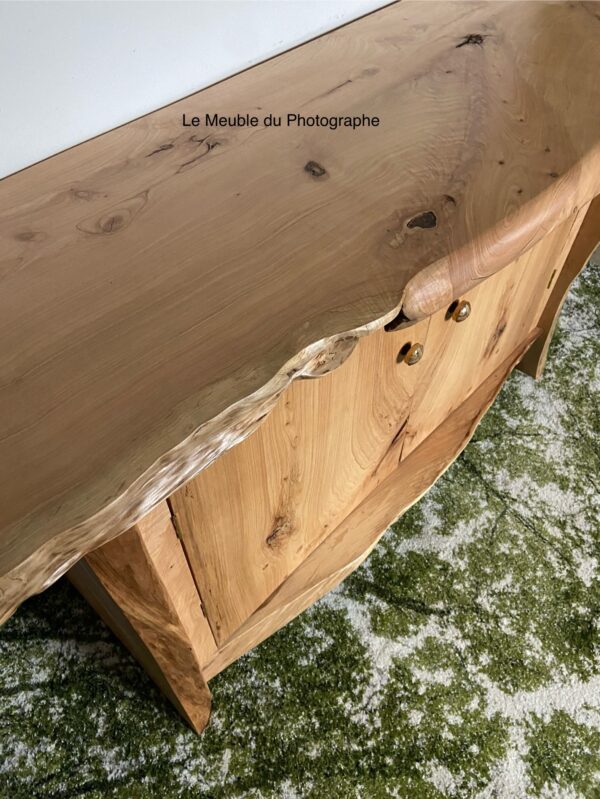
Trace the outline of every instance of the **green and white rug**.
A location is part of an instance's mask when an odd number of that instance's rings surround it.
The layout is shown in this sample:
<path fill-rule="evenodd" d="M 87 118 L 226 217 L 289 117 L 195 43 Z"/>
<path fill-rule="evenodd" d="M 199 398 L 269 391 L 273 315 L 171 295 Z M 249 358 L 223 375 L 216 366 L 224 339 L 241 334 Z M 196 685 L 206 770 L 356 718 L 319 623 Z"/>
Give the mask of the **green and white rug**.
<path fill-rule="evenodd" d="M 92 611 L 64 581 L 26 603 L 0 632 L 0 797 L 10 799 L 122 798 L 384 799 L 503 799 L 600 798 L 600 260 L 598 255 L 569 296 L 541 383 L 515 372 L 462 456 L 421 502 L 394 525 L 365 564 L 339 588 L 213 681 L 214 714 L 203 737 L 193 735 Z"/>

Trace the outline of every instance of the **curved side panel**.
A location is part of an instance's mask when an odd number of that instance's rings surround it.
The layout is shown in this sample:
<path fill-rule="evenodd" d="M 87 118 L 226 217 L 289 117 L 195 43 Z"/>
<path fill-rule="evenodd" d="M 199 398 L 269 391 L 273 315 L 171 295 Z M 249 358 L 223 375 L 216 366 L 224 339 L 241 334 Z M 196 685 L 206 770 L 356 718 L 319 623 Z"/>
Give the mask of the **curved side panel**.
<path fill-rule="evenodd" d="M 540 378 L 544 369 L 550 344 L 565 300 L 569 289 L 574 280 L 584 268 L 596 247 L 600 242 L 600 195 L 590 203 L 578 234 L 572 246 L 561 270 L 539 321 L 539 325 L 542 330 L 542 334 L 526 353 L 518 368 L 536 379 Z"/>
<path fill-rule="evenodd" d="M 365 499 L 347 517 L 248 619 L 203 668 L 206 679 L 211 679 L 228 665 L 269 636 L 338 584 L 366 558 L 389 525 L 417 501 L 451 464 L 466 446 L 481 418 L 490 406 L 506 378 L 540 331 L 537 327 L 524 342 L 418 447 Z"/>

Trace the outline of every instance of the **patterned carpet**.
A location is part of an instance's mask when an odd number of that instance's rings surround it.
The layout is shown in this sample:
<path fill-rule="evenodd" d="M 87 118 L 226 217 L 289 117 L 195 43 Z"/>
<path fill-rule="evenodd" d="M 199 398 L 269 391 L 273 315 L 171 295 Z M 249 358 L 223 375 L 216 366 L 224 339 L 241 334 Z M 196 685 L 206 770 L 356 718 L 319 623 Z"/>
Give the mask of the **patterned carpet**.
<path fill-rule="evenodd" d="M 202 738 L 190 733 L 140 669 L 87 606 L 64 581 L 26 603 L 0 632 L 0 796 L 9 799 L 61 799 L 68 797 L 142 799 L 258 797 L 266 799 L 442 799 L 600 798 L 600 491 L 600 258 L 598 254 L 570 295 L 543 380 L 537 384 L 520 373 L 514 373 L 463 455 L 422 501 L 394 525 L 365 564 L 337 590 L 210 683 L 214 693 L 214 717 Z"/>

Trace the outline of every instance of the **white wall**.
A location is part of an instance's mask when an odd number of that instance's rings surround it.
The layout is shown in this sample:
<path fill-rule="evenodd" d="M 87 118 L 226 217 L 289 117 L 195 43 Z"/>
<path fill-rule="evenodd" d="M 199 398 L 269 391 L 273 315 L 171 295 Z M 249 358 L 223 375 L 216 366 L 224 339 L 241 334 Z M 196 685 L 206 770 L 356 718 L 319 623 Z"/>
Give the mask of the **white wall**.
<path fill-rule="evenodd" d="M 0 178 L 61 150 L 185 96 L 216 81 L 385 4 L 388 0 L 160 0 L 94 0 L 90 2 L 20 2 L 16 0 L 0 0 Z"/>

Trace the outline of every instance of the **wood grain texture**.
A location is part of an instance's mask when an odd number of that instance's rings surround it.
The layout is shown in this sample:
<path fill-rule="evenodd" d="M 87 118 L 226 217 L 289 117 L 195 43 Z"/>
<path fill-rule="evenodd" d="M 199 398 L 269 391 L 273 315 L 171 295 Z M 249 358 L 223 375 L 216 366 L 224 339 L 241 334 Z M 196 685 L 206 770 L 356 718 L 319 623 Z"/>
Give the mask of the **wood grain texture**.
<path fill-rule="evenodd" d="M 378 332 L 361 340 L 350 358 L 334 372 L 315 380 L 294 381 L 260 428 L 243 442 L 228 451 L 170 498 L 185 549 L 201 590 L 206 611 L 218 642 L 225 641 L 364 497 L 395 468 L 400 458 L 413 392 L 422 375 L 420 365 L 408 366 L 398 357 L 402 347 L 413 339 L 425 341 L 430 320 L 423 320 L 408 331 Z"/>
<path fill-rule="evenodd" d="M 457 323 L 444 312 L 438 312 L 431 317 L 425 352 L 421 364 L 421 377 L 413 398 L 413 407 L 407 426 L 402 457 L 406 457 L 463 402 L 539 323 L 540 314 L 551 294 L 553 282 L 560 271 L 585 214 L 584 208 L 573 214 L 527 252 L 507 267 L 462 296 L 469 300 L 472 310 L 467 321 Z"/>
<path fill-rule="evenodd" d="M 426 316 L 514 259 L 600 191 L 598 101 L 600 11 L 596 3 L 400 3 L 384 9 L 172 105 L 0 181 L 0 620 L 28 595 L 46 587 L 83 554 L 131 526 L 161 500 L 255 428 L 294 377 L 333 368 L 349 354 L 355 341 L 403 311 L 411 320 Z M 181 128 L 181 116 L 206 109 L 223 113 L 372 114 L 382 119 L 377 128 L 228 128 L 215 131 Z"/>
<path fill-rule="evenodd" d="M 275 409 L 257 431 L 218 459 L 170 498 L 186 552 L 200 587 L 207 615 L 219 645 L 226 641 L 328 535 L 384 479 L 527 338 L 550 294 L 549 279 L 558 273 L 584 215 L 583 209 L 561 224 L 519 259 L 461 297 L 473 308 L 467 321 L 456 323 L 446 308 L 425 320 L 393 332 L 381 330 L 361 339 L 349 359 L 333 372 L 317 380 L 295 381 L 282 395 Z M 419 362 L 409 367 L 401 355 L 417 342 L 425 353 Z"/>
<path fill-rule="evenodd" d="M 422 496 L 464 449 L 484 413 L 490 406 L 507 376 L 540 331 L 536 328 L 437 429 L 433 432 L 374 489 L 348 516 L 298 567 L 266 600 L 204 666 L 204 673 L 209 680 L 244 653 L 255 646 L 289 621 L 345 578 L 367 557 L 387 527 Z"/>
<path fill-rule="evenodd" d="M 543 333 L 526 353 L 518 368 L 537 379 L 541 377 L 546 362 L 548 351 L 567 293 L 572 282 L 582 270 L 600 241 L 600 197 L 596 197 L 585 211 L 585 215 L 562 268 L 557 274 L 552 285 L 552 289 L 538 323 Z"/>
<path fill-rule="evenodd" d="M 84 558 L 70 568 L 66 576 L 143 668 L 160 690 L 195 731 L 201 732 L 204 716 L 199 724 L 188 715 L 185 705 L 180 702 L 178 697 L 171 687 L 160 665 L 121 609 L 115 602 Z"/>
<path fill-rule="evenodd" d="M 74 584 L 100 613 L 107 623 L 148 669 L 148 654 L 151 659 L 149 673 L 168 695 L 198 733 L 206 726 L 210 712 L 211 698 L 201 667 L 204 660 L 217 650 L 216 644 L 201 608 L 200 599 L 182 549 L 175 532 L 167 504 L 162 502 L 130 530 L 87 555 L 85 561 L 111 601 L 107 601 L 92 579 L 77 565 L 71 578 Z M 145 648 L 140 650 L 121 618 L 122 614 Z"/>

